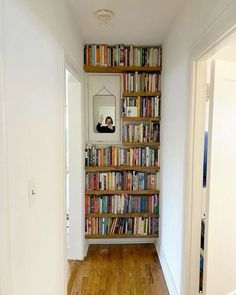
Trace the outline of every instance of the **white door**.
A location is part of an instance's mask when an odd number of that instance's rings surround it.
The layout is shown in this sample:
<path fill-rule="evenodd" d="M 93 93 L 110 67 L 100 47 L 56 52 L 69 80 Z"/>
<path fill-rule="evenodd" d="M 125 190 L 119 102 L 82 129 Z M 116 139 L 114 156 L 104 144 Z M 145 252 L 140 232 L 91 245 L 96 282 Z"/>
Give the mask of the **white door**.
<path fill-rule="evenodd" d="M 205 252 L 206 250 L 205 275 L 205 295 L 230 295 L 236 294 L 236 64 L 218 60 L 212 63 L 211 82 L 211 87 L 212 91 L 210 99 L 210 103 L 208 161 L 207 189 L 208 199 Z"/>

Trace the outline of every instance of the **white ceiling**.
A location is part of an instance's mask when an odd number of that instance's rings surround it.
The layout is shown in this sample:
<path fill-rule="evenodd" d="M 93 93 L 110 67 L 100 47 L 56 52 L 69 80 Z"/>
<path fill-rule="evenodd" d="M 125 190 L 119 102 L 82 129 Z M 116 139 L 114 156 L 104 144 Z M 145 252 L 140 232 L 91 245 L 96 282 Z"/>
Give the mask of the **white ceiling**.
<path fill-rule="evenodd" d="M 113 44 L 120 43 L 140 45 L 158 45 L 162 43 L 164 36 L 183 4 L 185 0 L 68 0 L 77 22 L 83 39 L 85 43 L 102 43 Z M 93 13 L 100 9 L 108 9 L 114 11 L 114 16 L 112 20 L 112 25 L 106 26 L 101 26 Z"/>

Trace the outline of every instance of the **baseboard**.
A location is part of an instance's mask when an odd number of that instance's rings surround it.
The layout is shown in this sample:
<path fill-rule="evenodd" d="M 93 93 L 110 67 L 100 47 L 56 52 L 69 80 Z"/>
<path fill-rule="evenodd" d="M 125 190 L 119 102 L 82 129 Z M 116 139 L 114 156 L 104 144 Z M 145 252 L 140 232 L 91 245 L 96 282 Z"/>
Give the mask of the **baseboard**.
<path fill-rule="evenodd" d="M 174 280 L 171 273 L 168 263 L 167 263 L 163 249 L 161 247 L 158 242 L 156 243 L 155 244 L 158 255 L 162 268 L 166 282 L 168 289 L 170 295 L 180 295 L 178 292 L 174 282 Z"/>
<path fill-rule="evenodd" d="M 157 241 L 157 239 L 155 238 L 144 238 L 146 239 L 138 238 L 135 239 L 133 238 L 128 239 L 130 238 L 125 239 L 123 238 L 119 239 L 120 238 L 116 239 L 87 239 L 89 245 L 90 244 L 133 244 L 140 243 L 138 244 L 145 243 L 156 243 Z"/>
<path fill-rule="evenodd" d="M 84 246 L 85 244 L 84 249 L 84 257 L 88 256 L 87 255 L 88 250 L 89 246 L 89 243 L 86 239 Z"/>

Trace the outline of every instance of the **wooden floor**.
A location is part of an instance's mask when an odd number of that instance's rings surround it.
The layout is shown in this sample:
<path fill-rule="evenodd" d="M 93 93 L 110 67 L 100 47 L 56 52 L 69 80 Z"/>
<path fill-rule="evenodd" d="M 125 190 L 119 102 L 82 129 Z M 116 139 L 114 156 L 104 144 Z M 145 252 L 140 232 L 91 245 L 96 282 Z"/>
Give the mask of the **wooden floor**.
<path fill-rule="evenodd" d="M 80 262 L 72 290 L 71 295 L 155 295 L 169 295 L 156 252 L 154 244 L 128 244 L 126 245 L 90 245 L 86 259 L 82 262 Z"/>

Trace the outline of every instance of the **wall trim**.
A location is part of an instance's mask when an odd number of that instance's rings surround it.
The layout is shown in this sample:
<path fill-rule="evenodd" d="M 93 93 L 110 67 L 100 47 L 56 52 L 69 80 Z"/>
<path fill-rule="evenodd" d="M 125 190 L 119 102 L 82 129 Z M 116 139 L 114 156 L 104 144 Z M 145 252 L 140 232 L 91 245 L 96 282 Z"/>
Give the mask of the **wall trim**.
<path fill-rule="evenodd" d="M 89 245 L 88 241 L 86 244 L 85 242 L 84 249 L 84 257 L 88 256 L 87 255 L 88 250 L 89 246 Z"/>
<path fill-rule="evenodd" d="M 163 250 L 159 243 L 155 243 L 156 250 L 159 258 L 162 269 L 164 276 L 170 295 L 180 295 L 178 292 L 171 272 L 167 261 Z"/>

